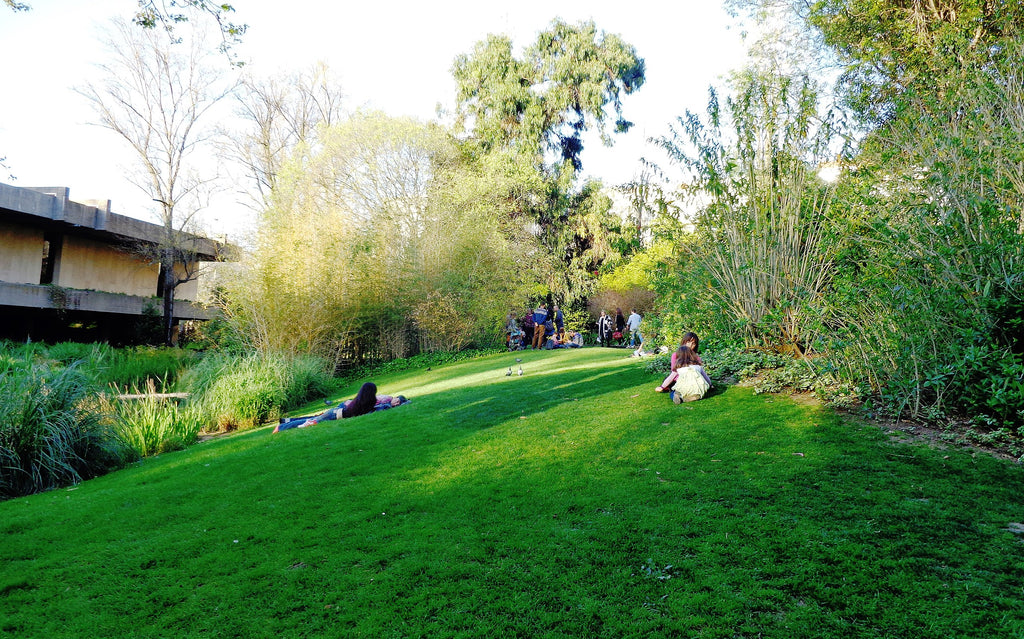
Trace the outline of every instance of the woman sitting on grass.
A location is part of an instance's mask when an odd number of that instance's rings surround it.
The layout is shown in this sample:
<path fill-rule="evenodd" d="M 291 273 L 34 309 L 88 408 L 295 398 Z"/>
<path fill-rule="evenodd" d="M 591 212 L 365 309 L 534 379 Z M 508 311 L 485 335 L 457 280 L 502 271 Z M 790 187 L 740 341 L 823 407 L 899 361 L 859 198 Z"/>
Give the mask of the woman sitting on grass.
<path fill-rule="evenodd" d="M 672 401 L 677 404 L 701 399 L 713 384 L 700 363 L 700 357 L 687 346 L 681 346 L 677 352 L 678 356 L 675 371 L 677 375 L 671 394 Z"/>
<path fill-rule="evenodd" d="M 362 385 L 355 398 L 343 402 L 336 407 L 313 417 L 301 417 L 287 421 L 278 425 L 273 432 L 277 432 L 288 429 L 312 426 L 323 421 L 341 419 L 354 417 L 379 410 L 385 410 L 408 402 L 409 400 L 401 395 L 393 397 L 388 395 L 376 396 L 376 385 L 368 381 Z"/>
<path fill-rule="evenodd" d="M 654 390 L 657 392 L 664 392 L 671 389 L 677 378 L 677 374 L 676 369 L 678 365 L 678 359 L 683 346 L 687 346 L 691 351 L 693 357 L 696 357 L 696 363 L 703 367 L 703 363 L 698 353 L 699 338 L 694 332 L 688 332 L 683 335 L 680 344 L 680 348 L 672 354 L 670 361 L 670 373 L 660 385 Z"/>

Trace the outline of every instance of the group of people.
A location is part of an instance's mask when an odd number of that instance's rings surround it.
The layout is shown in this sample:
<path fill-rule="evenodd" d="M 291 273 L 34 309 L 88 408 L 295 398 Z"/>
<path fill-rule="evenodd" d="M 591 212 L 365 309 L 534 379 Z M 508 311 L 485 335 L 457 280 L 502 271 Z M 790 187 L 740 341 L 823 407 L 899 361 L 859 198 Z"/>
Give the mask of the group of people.
<path fill-rule="evenodd" d="M 628 318 L 624 317 L 621 308 L 617 308 L 614 318 L 603 309 L 597 323 L 599 343 L 607 347 L 625 344 L 627 329 L 629 336 L 629 348 L 634 350 L 634 356 L 642 355 L 643 338 L 640 328 L 642 317 L 633 308 Z"/>
<path fill-rule="evenodd" d="M 677 404 L 702 399 L 713 384 L 703 368 L 703 362 L 698 353 L 699 339 L 694 332 L 685 333 L 677 350 L 670 356 L 671 371 L 665 379 L 654 391 L 659 392 L 670 392 L 671 400 Z"/>
<path fill-rule="evenodd" d="M 336 407 L 314 416 L 306 417 L 301 417 L 284 420 L 274 429 L 274 433 L 295 428 L 301 428 L 313 426 L 323 421 L 351 418 L 376 411 L 385 410 L 402 405 L 411 401 L 402 395 L 393 396 L 376 394 L 377 388 L 373 382 L 365 382 L 354 398 L 342 402 Z"/>
<path fill-rule="evenodd" d="M 521 320 L 512 311 L 507 315 L 506 334 L 509 350 L 535 349 L 578 348 L 583 346 L 583 339 L 581 334 L 575 331 L 565 329 L 563 311 L 556 305 L 552 305 L 549 313 L 547 304 L 542 302 L 536 309 L 528 310 Z"/>

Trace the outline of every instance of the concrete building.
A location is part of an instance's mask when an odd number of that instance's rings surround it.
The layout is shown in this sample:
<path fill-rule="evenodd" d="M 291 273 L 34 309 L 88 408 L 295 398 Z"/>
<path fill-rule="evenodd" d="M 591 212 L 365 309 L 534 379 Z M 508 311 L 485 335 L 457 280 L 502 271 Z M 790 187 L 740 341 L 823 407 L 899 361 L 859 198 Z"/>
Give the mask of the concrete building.
<path fill-rule="evenodd" d="M 161 226 L 110 212 L 110 201 L 72 202 L 67 188 L 20 188 L 0 183 L 0 337 L 21 340 L 103 340 L 117 343 L 130 342 L 146 317 L 151 324 L 155 313 L 162 314 L 160 266 L 143 257 L 139 247 L 159 245 L 164 230 Z M 199 282 L 194 279 L 175 288 L 174 321 L 209 319 L 208 311 L 196 303 Z M 186 266 L 192 270 L 202 261 L 216 261 L 224 246 L 206 238 L 190 235 L 185 236 L 196 261 Z"/>

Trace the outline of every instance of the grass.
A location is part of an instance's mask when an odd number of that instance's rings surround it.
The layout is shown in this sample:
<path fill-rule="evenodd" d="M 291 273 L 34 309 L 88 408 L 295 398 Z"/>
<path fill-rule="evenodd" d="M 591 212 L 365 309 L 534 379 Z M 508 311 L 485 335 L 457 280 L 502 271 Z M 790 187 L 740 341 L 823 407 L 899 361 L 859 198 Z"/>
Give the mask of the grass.
<path fill-rule="evenodd" d="M 504 375 L 516 354 L 506 354 L 375 379 L 382 392 L 407 394 L 414 402 L 394 410 L 274 435 L 266 427 L 166 454 L 78 486 L 0 503 L 0 633 L 21 637 L 375 637 L 1024 637 L 1024 552 L 1013 525 L 1024 521 L 1021 467 L 983 455 L 890 443 L 880 432 L 807 405 L 737 387 L 717 388 L 702 401 L 677 407 L 651 391 L 660 379 L 617 351 L 523 352 L 524 377 Z M 321 410 L 321 402 L 296 413 Z"/>

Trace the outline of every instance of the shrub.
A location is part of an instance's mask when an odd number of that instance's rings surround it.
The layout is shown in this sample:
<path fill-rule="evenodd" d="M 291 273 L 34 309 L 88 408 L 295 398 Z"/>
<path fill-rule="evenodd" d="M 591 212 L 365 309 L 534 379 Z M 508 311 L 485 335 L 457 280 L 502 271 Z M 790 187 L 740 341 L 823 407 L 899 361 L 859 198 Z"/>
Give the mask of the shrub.
<path fill-rule="evenodd" d="M 76 362 L 63 368 L 24 360 L 19 363 L 9 363 L 0 374 L 0 495 L 7 497 L 37 492 L 64 485 L 73 484 L 121 465 L 131 456 L 120 440 L 103 421 L 95 402 L 91 402 L 95 387 Z"/>

